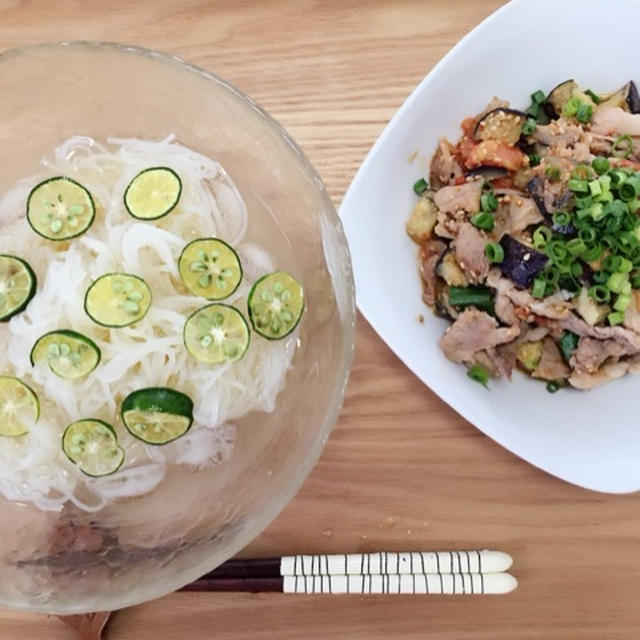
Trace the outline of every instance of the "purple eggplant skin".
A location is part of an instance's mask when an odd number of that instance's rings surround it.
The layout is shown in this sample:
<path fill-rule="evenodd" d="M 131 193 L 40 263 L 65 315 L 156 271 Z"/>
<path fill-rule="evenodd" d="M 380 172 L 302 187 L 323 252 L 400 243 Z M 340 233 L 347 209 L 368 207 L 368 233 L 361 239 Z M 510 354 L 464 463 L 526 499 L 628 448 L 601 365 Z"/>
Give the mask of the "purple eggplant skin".
<path fill-rule="evenodd" d="M 545 181 L 542 177 L 538 176 L 533 178 L 527 183 L 526 188 L 538 208 L 540 212 L 551 225 L 553 231 L 563 235 L 571 235 L 575 233 L 575 228 L 571 222 L 567 225 L 558 225 L 553 222 L 553 213 L 567 206 L 571 197 L 571 191 L 565 191 L 556 198 L 553 203 L 553 211 L 549 211 L 546 207 L 544 200 L 544 191 Z"/>
<path fill-rule="evenodd" d="M 518 141 L 522 134 L 522 128 L 527 118 L 527 113 L 510 108 L 498 107 L 484 114 L 478 121 L 474 129 L 473 136 L 476 140 L 495 139 L 509 145 L 513 145 Z"/>
<path fill-rule="evenodd" d="M 481 166 L 466 171 L 465 177 L 470 178 L 482 178 L 484 181 L 489 182 L 499 178 L 508 176 L 509 172 L 507 169 L 499 167 L 485 166 Z"/>
<path fill-rule="evenodd" d="M 627 104 L 631 113 L 636 114 L 640 113 L 640 95 L 638 92 L 637 86 L 633 80 L 631 80 L 628 85 L 629 87 L 626 99 Z"/>
<path fill-rule="evenodd" d="M 508 278 L 521 287 L 526 288 L 530 287 L 534 279 L 544 268 L 548 262 L 547 256 L 517 241 L 511 236 L 507 234 L 502 239 L 500 243 L 504 251 L 504 259 L 498 266 L 503 275 Z"/>

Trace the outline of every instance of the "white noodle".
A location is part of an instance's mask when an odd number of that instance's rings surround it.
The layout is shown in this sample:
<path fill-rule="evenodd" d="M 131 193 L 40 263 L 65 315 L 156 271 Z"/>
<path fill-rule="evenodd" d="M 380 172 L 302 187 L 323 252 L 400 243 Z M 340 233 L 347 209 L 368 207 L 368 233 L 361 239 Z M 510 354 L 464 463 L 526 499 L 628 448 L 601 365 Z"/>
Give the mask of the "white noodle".
<path fill-rule="evenodd" d="M 89 512 L 98 510 L 112 500 L 140 495 L 153 490 L 163 479 L 170 464 L 199 469 L 228 459 L 234 447 L 235 428 L 227 423 L 253 411 L 273 411 L 295 350 L 296 336 L 280 342 L 254 338 L 245 358 L 232 365 L 208 366 L 195 360 L 183 347 L 182 332 L 185 319 L 204 302 L 186 294 L 179 283 L 177 259 L 186 242 L 196 237 L 217 236 L 236 246 L 243 262 L 245 278 L 228 302 L 244 309 L 250 286 L 257 277 L 276 268 L 270 255 L 260 246 L 243 242 L 248 222 L 247 208 L 239 192 L 220 164 L 175 142 L 172 136 L 158 142 L 129 139 L 109 139 L 106 146 L 86 137 L 73 137 L 64 142 L 42 161 L 46 172 L 21 182 L 0 200 L 0 252 L 20 255 L 30 263 L 38 277 L 38 291 L 27 310 L 0 327 L 0 341 L 6 346 L 0 355 L 0 372 L 17 376 L 34 387 L 42 402 L 42 417 L 25 437 L 0 439 L 0 491 L 7 499 L 31 502 L 42 510 L 58 510 L 68 501 Z M 187 435 L 163 447 L 146 446 L 118 426 L 119 441 L 128 455 L 121 470 L 106 478 L 90 479 L 80 473 L 61 451 L 60 438 L 65 425 L 74 420 L 93 416 L 114 423 L 120 401 L 132 390 L 154 386 L 170 386 L 186 393 L 195 401 L 194 425 Z M 87 233 L 62 248 L 34 234 L 23 217 L 28 192 L 39 180 L 59 174 L 76 179 L 90 190 L 98 205 L 97 220 Z M 83 311 L 85 289 L 94 279 L 109 271 L 126 271 L 143 277 L 153 290 L 153 304 L 147 316 L 132 327 L 110 330 L 96 326 Z M 70 328 L 90 336 L 102 350 L 102 364 L 84 380 L 68 381 L 55 376 L 46 365 L 31 366 L 28 353 L 39 336 L 58 328 Z M 142 169 L 159 165 L 171 167 L 182 177 L 183 189 L 179 205 L 170 215 L 154 223 L 139 222 L 128 215 L 121 201 L 129 181 Z"/>

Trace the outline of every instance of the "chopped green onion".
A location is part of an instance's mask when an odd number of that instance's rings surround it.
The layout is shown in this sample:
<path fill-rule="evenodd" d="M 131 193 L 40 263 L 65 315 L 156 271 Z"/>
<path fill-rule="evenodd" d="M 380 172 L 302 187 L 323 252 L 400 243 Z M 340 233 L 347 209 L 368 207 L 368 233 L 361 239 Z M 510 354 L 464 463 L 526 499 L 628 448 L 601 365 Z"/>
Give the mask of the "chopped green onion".
<path fill-rule="evenodd" d="M 616 138 L 613 144 L 611 149 L 612 155 L 618 157 L 627 158 L 631 154 L 633 145 L 633 141 L 630 135 L 625 134 Z"/>
<path fill-rule="evenodd" d="M 640 201 L 639 199 L 635 199 L 627 203 L 630 211 L 632 214 L 636 214 L 640 208 Z"/>
<path fill-rule="evenodd" d="M 588 180 L 592 178 L 593 174 L 592 168 L 585 164 L 580 164 L 575 167 L 572 173 L 572 178 L 579 180 Z"/>
<path fill-rule="evenodd" d="M 604 251 L 604 247 L 597 245 L 590 248 L 585 251 L 582 255 L 582 259 L 588 263 L 594 262 L 594 261 L 598 260 Z"/>
<path fill-rule="evenodd" d="M 640 288 L 640 274 L 633 276 L 632 281 L 631 279 L 631 284 L 634 289 L 636 289 Z"/>
<path fill-rule="evenodd" d="M 620 311 L 616 311 L 608 314 L 607 319 L 610 325 L 612 326 L 620 324 L 624 321 L 625 316 L 624 312 Z"/>
<path fill-rule="evenodd" d="M 541 161 L 541 157 L 539 154 L 533 153 L 528 155 L 529 161 L 529 166 L 534 167 L 539 165 Z"/>
<path fill-rule="evenodd" d="M 587 89 L 583 92 L 590 97 L 596 105 L 602 102 L 602 98 L 595 93 L 590 89 Z"/>
<path fill-rule="evenodd" d="M 545 102 L 546 98 L 546 94 L 541 91 L 542 90 L 538 90 L 531 94 L 531 101 L 537 104 L 541 104 Z"/>
<path fill-rule="evenodd" d="M 623 285 L 621 289 L 620 294 L 625 295 L 630 295 L 632 290 L 631 283 L 627 280 Z"/>
<path fill-rule="evenodd" d="M 488 382 L 490 378 L 490 373 L 483 365 L 475 364 L 469 368 L 467 372 L 467 376 L 472 380 L 479 383 L 486 388 L 488 388 Z"/>
<path fill-rule="evenodd" d="M 575 278 L 580 278 L 582 275 L 584 270 L 582 264 L 579 262 L 574 262 L 570 265 L 570 269 L 571 275 Z"/>
<path fill-rule="evenodd" d="M 560 389 L 562 385 L 557 381 L 556 380 L 552 380 L 547 382 L 546 386 L 546 390 L 550 393 L 555 393 Z"/>
<path fill-rule="evenodd" d="M 480 286 L 459 287 L 451 286 L 449 292 L 449 303 L 453 306 L 465 307 L 469 306 L 473 306 L 483 310 L 491 310 L 493 307 L 493 294 L 488 288 Z"/>
<path fill-rule="evenodd" d="M 558 180 L 561 175 L 561 171 L 559 167 L 555 165 L 550 165 L 545 168 L 545 174 L 547 178 L 552 181 Z"/>
<path fill-rule="evenodd" d="M 558 342 L 559 347 L 566 362 L 568 362 L 578 345 L 579 337 L 578 335 L 570 331 L 565 331 L 564 333 Z"/>
<path fill-rule="evenodd" d="M 572 191 L 581 193 L 585 192 L 589 192 L 589 184 L 586 180 L 570 179 L 568 182 L 568 186 Z"/>
<path fill-rule="evenodd" d="M 534 247 L 539 250 L 544 249 L 547 243 L 552 237 L 552 230 L 545 226 L 540 226 L 534 231 L 532 236 Z"/>
<path fill-rule="evenodd" d="M 590 243 L 595 242 L 597 234 L 595 230 L 591 227 L 586 227 L 588 228 L 580 229 L 578 233 L 578 237 L 586 243 Z"/>
<path fill-rule="evenodd" d="M 504 249 L 500 244 L 493 242 L 486 244 L 484 252 L 490 263 L 501 263 L 504 259 Z"/>
<path fill-rule="evenodd" d="M 597 197 L 597 201 L 601 203 L 607 203 L 612 201 L 614 197 L 611 191 L 606 190 L 608 191 L 604 191 Z"/>
<path fill-rule="evenodd" d="M 590 104 L 581 102 L 577 110 L 576 117 L 578 121 L 585 124 L 589 122 L 593 115 L 593 108 Z"/>
<path fill-rule="evenodd" d="M 563 211 L 559 211 L 554 213 L 552 217 L 553 224 L 559 227 L 564 227 L 568 226 L 571 222 L 571 217 L 569 213 Z"/>
<path fill-rule="evenodd" d="M 482 188 L 482 192 L 493 192 L 493 187 L 491 183 L 489 182 L 483 182 Z"/>
<path fill-rule="evenodd" d="M 610 171 L 609 175 L 611 180 L 611 186 L 618 189 L 620 185 L 628 178 L 628 174 L 623 170 L 618 168 Z"/>
<path fill-rule="evenodd" d="M 619 188 L 619 194 L 622 199 L 626 201 L 630 201 L 636 199 L 640 194 L 640 179 L 636 176 L 632 176 L 627 179 Z"/>
<path fill-rule="evenodd" d="M 588 185 L 592 196 L 596 196 L 600 195 L 602 191 L 602 187 L 600 182 L 598 178 L 593 180 L 589 181 Z"/>
<path fill-rule="evenodd" d="M 562 240 L 553 240 L 548 242 L 545 248 L 545 252 L 552 261 L 555 264 L 559 266 L 565 266 L 566 263 L 571 262 L 568 260 L 569 254 L 566 245 Z"/>
<path fill-rule="evenodd" d="M 579 255 L 585 251 L 587 247 L 585 243 L 582 239 L 578 238 L 574 238 L 567 242 L 567 249 L 569 253 L 575 256 Z"/>
<path fill-rule="evenodd" d="M 534 102 L 530 107 L 526 109 L 525 113 L 532 119 L 537 122 L 537 119 L 540 115 L 540 106 L 539 104 Z"/>
<path fill-rule="evenodd" d="M 599 304 L 605 303 L 609 301 L 611 295 L 609 290 L 604 284 L 598 284 L 594 285 L 588 289 L 588 295 Z"/>
<path fill-rule="evenodd" d="M 594 282 L 598 283 L 599 284 L 605 284 L 609 277 L 607 272 L 603 270 L 595 270 L 592 277 Z"/>
<path fill-rule="evenodd" d="M 610 275 L 607 281 L 607 285 L 610 290 L 615 293 L 621 293 L 624 284 L 628 279 L 628 275 L 623 273 L 616 272 Z"/>
<path fill-rule="evenodd" d="M 534 279 L 532 289 L 532 296 L 535 298 L 541 298 L 545 297 L 546 292 L 547 288 L 547 282 L 542 278 L 538 277 Z"/>
<path fill-rule="evenodd" d="M 537 127 L 537 122 L 535 118 L 536 117 L 532 117 L 527 119 L 523 125 L 522 130 L 523 135 L 531 135 L 536 131 Z"/>
<path fill-rule="evenodd" d="M 470 220 L 473 225 L 480 229 L 491 231 L 494 227 L 495 222 L 494 218 L 492 214 L 485 211 L 483 211 L 473 215 Z"/>
<path fill-rule="evenodd" d="M 598 156 L 592 162 L 592 166 L 595 171 L 598 175 L 602 175 L 606 173 L 610 168 L 610 162 L 606 157 Z"/>
<path fill-rule="evenodd" d="M 612 308 L 617 311 L 626 311 L 630 304 L 631 299 L 629 294 L 619 294 Z"/>
<path fill-rule="evenodd" d="M 617 271 L 624 274 L 627 274 L 631 272 L 633 268 L 633 265 L 631 261 L 624 257 L 621 257 L 616 270 Z"/>
<path fill-rule="evenodd" d="M 413 186 L 413 188 L 414 192 L 418 195 L 422 195 L 427 189 L 428 191 L 428 185 L 427 181 L 423 178 L 421 178 L 415 182 Z"/>
<path fill-rule="evenodd" d="M 481 201 L 481 207 L 483 211 L 492 212 L 496 211 L 498 207 L 498 202 L 493 192 L 486 192 L 481 194 L 480 203 Z"/>
<path fill-rule="evenodd" d="M 566 117 L 572 117 L 576 115 L 581 102 L 577 97 L 573 96 L 567 100 L 562 109 L 562 115 Z"/>

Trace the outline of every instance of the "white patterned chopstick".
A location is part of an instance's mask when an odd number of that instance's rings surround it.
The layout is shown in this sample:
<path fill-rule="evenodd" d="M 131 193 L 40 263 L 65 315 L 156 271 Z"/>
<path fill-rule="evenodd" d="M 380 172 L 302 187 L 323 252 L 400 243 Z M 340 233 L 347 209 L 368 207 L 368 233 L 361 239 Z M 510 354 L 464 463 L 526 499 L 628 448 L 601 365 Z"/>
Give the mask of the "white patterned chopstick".
<path fill-rule="evenodd" d="M 309 555 L 286 556 L 281 558 L 280 571 L 281 576 L 327 576 L 331 575 L 352 576 L 375 575 L 476 574 L 485 574 L 506 571 L 512 564 L 512 557 L 503 552 L 492 550 L 462 550 L 458 551 L 413 552 L 398 553 L 384 552 L 357 554 Z"/>
<path fill-rule="evenodd" d="M 355 575 L 285 576 L 282 589 L 284 593 L 307 594 L 389 594 L 412 595 L 463 595 L 506 594 L 517 588 L 517 580 L 509 573 L 483 573 L 403 575 Z"/>

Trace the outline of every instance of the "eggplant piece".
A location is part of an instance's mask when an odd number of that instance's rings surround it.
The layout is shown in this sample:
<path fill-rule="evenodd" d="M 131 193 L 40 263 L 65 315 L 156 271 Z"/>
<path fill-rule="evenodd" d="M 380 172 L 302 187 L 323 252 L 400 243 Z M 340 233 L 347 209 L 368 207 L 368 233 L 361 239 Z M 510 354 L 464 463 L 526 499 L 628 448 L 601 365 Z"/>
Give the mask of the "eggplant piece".
<path fill-rule="evenodd" d="M 569 190 L 565 190 L 554 199 L 553 204 L 553 208 L 550 212 L 546 206 L 544 199 L 545 180 L 541 176 L 536 176 L 527 183 L 526 188 L 531 197 L 534 201 L 540 212 L 551 225 L 553 231 L 563 235 L 571 235 L 575 233 L 575 228 L 571 222 L 566 225 L 558 225 L 553 220 L 553 213 L 564 208 L 569 204 L 572 194 Z"/>
<path fill-rule="evenodd" d="M 474 138 L 478 140 L 497 140 L 509 146 L 513 146 L 520 138 L 523 126 L 528 116 L 523 112 L 512 109 L 500 107 L 492 110 L 487 113 L 478 121 L 474 130 Z"/>
<path fill-rule="evenodd" d="M 464 287 L 468 286 L 469 282 L 462 269 L 459 265 L 453 253 L 448 249 L 441 257 L 436 266 L 436 274 L 446 282 L 448 286 Z"/>
<path fill-rule="evenodd" d="M 600 105 L 608 107 L 618 107 L 632 113 L 640 113 L 640 96 L 634 82 L 630 81 L 618 90 L 613 93 L 608 95 L 601 101 Z"/>
<path fill-rule="evenodd" d="M 501 167 L 485 166 L 481 166 L 466 171 L 465 176 L 468 178 L 480 178 L 487 182 L 500 178 L 509 176 L 509 171 L 506 169 Z"/>
<path fill-rule="evenodd" d="M 572 96 L 575 90 L 579 90 L 579 86 L 572 78 L 561 83 L 551 90 L 545 102 L 545 111 L 551 119 L 556 119 L 560 117 L 562 113 L 562 109 L 564 105 Z"/>
<path fill-rule="evenodd" d="M 500 243 L 504 251 L 504 259 L 498 266 L 503 275 L 511 280 L 521 287 L 526 288 L 530 286 L 533 280 L 547 264 L 548 260 L 547 256 L 523 244 L 516 240 L 511 236 L 507 234 L 502 239 Z"/>

